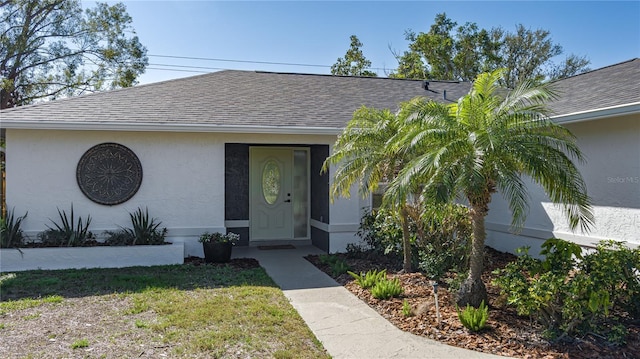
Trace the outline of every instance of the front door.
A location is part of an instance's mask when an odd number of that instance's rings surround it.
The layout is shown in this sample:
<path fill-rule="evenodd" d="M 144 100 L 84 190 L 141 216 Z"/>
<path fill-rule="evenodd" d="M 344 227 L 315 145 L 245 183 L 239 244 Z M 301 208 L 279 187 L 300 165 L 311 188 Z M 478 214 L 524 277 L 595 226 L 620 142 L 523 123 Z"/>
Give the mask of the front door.
<path fill-rule="evenodd" d="M 251 147 L 250 152 L 250 237 L 252 241 L 267 240 L 285 240 L 297 238 L 308 238 L 308 155 L 308 151 L 304 149 L 265 147 Z"/>

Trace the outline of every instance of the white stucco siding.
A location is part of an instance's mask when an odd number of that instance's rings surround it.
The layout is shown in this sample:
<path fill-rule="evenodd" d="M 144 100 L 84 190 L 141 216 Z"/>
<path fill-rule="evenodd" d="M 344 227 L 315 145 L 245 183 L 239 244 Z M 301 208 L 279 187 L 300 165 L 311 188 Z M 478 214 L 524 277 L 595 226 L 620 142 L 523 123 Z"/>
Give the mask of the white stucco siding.
<path fill-rule="evenodd" d="M 361 239 L 356 234 L 359 228 L 362 216 L 371 208 L 371 199 L 370 195 L 363 197 L 359 194 L 359 186 L 356 182 L 350 189 L 350 196 L 347 198 L 341 196 L 333 199 L 330 208 L 330 224 L 329 228 L 330 236 L 330 246 L 329 253 L 341 252 L 345 252 L 348 244 L 353 243 L 360 243 Z M 333 186 L 336 164 L 329 167 L 330 182 L 330 186 Z"/>
<path fill-rule="evenodd" d="M 150 215 L 162 221 L 162 225 L 179 232 L 184 228 L 215 227 L 224 227 L 224 152 L 224 143 L 221 135 L 196 134 L 77 131 L 7 130 L 7 202 L 10 208 L 15 207 L 17 215 L 28 211 L 29 215 L 23 224 L 25 231 L 30 234 L 44 230 L 51 219 L 58 220 L 57 207 L 68 212 L 72 202 L 76 214 L 85 217 L 89 213 L 92 218 L 91 228 L 98 233 L 106 229 L 115 229 L 119 226 L 128 226 L 130 222 L 128 213 L 134 211 L 139 207 L 148 207 Z M 76 180 L 76 166 L 82 155 L 92 146 L 106 142 L 115 142 L 128 147 L 136 154 L 142 163 L 143 179 L 139 190 L 128 202 L 110 207 L 91 202 L 80 190 Z"/>
<path fill-rule="evenodd" d="M 564 215 L 562 207 L 552 204 L 539 186 L 531 183 L 528 185 L 530 197 L 530 212 L 523 230 L 518 237 L 511 235 L 508 229 L 511 219 L 511 215 L 505 202 L 500 195 L 495 195 L 492 201 L 487 222 L 488 244 L 498 249 L 511 250 L 524 245 L 532 246 L 532 253 L 537 253 L 541 241 L 552 236 L 573 241 L 583 245 L 592 245 L 602 239 L 611 239 L 628 242 L 632 245 L 640 245 L 640 115 L 631 115 L 626 117 L 609 118 L 566 125 L 577 138 L 579 146 L 585 157 L 587 162 L 578 166 L 587 185 L 588 194 L 592 199 L 596 222 L 590 232 L 582 233 L 579 229 L 572 231 Z"/>
<path fill-rule="evenodd" d="M 337 137 L 332 135 L 282 135 L 260 134 L 193 133 L 102 131 L 39 130 L 7 129 L 7 204 L 20 215 L 28 211 L 28 216 L 22 227 L 30 238 L 52 225 L 50 219 L 58 221 L 57 207 L 68 212 L 72 202 L 76 216 L 92 216 L 91 231 L 100 236 L 105 231 L 130 226 L 129 213 L 140 207 L 148 207 L 150 215 L 162 221 L 162 227 L 168 227 L 168 240 L 184 242 L 185 255 L 201 255 L 201 247 L 196 239 L 203 231 L 225 231 L 224 203 L 225 199 L 224 175 L 225 161 L 225 143 L 296 145 L 332 145 Z M 76 179 L 76 167 L 82 155 L 93 146 L 105 142 L 115 142 L 130 148 L 140 159 L 143 171 L 143 180 L 138 192 L 128 201 L 120 205 L 106 206 L 92 202 L 81 192 Z M 347 243 L 358 240 L 354 236 L 359 224 L 362 207 L 368 205 L 368 200 L 359 198 L 355 189 L 352 199 L 339 199 L 330 205 L 330 224 L 322 229 L 329 232 L 331 251 L 345 250 Z"/>

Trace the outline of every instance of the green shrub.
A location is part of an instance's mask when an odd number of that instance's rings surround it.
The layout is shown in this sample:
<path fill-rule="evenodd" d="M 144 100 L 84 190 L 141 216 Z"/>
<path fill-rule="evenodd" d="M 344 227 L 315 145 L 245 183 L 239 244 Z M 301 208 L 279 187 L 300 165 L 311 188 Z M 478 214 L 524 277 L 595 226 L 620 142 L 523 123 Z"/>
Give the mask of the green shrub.
<path fill-rule="evenodd" d="M 360 226 L 356 234 L 375 252 L 381 255 L 394 255 L 401 259 L 402 255 L 402 228 L 397 218 L 389 211 L 380 208 L 380 210 L 369 212 L 364 215 L 361 220 Z"/>
<path fill-rule="evenodd" d="M 610 315 L 611 309 L 623 310 L 632 314 L 637 309 L 640 292 L 638 273 L 640 266 L 640 249 L 631 250 L 613 242 L 601 242 L 594 252 L 583 256 L 581 248 L 576 244 L 553 238 L 544 242 L 542 253 L 544 260 L 534 259 L 528 255 L 526 249 L 522 250 L 524 254 L 516 261 L 507 265 L 504 269 L 496 271 L 497 277 L 495 281 L 507 299 L 507 303 L 514 306 L 520 315 L 528 315 L 537 320 L 544 326 L 544 334 L 550 339 L 590 332 L 609 334 L 611 327 L 617 328 L 615 342 L 621 342 L 620 326 L 617 316 Z"/>
<path fill-rule="evenodd" d="M 330 266 L 332 273 L 333 276 L 336 277 L 348 272 L 350 268 L 347 263 L 343 259 L 339 259 L 338 261 L 333 262 Z"/>
<path fill-rule="evenodd" d="M 374 298 L 386 300 L 392 297 L 397 297 L 403 293 L 403 288 L 398 278 L 392 279 L 388 279 L 384 279 L 379 281 L 371 288 L 371 292 Z"/>
<path fill-rule="evenodd" d="M 416 245 L 418 249 L 418 267 L 425 272 L 428 277 L 433 280 L 440 280 L 448 272 L 465 272 L 468 267 L 468 256 L 470 252 L 470 240 L 472 231 L 468 208 L 457 204 L 445 204 L 439 205 L 431 204 L 426 207 L 421 217 L 421 225 Z"/>
<path fill-rule="evenodd" d="M 475 308 L 469 305 L 465 306 L 467 307 L 461 311 L 457 308 L 458 317 L 464 327 L 473 332 L 477 332 L 483 329 L 486 325 L 488 318 L 488 308 L 483 300 L 479 308 Z"/>
<path fill-rule="evenodd" d="M 139 208 L 133 213 L 129 213 L 132 227 L 130 228 L 122 228 L 116 232 L 106 231 L 107 236 L 106 243 L 110 245 L 157 245 L 164 244 L 167 231 L 165 228 L 160 229 L 161 222 L 154 218 L 150 218 L 146 207 L 144 212 Z"/>
<path fill-rule="evenodd" d="M 430 204 L 417 207 L 409 207 L 409 228 L 411 235 L 413 265 L 426 272 L 427 276 L 437 281 L 448 271 L 462 272 L 466 271 L 468 266 L 468 255 L 470 251 L 471 223 L 468 213 L 468 209 L 464 206 L 455 204 Z M 394 256 L 400 260 L 403 254 L 402 239 L 402 229 L 399 219 L 391 211 L 381 209 L 363 216 L 357 235 L 375 252 L 382 255 Z"/>
<path fill-rule="evenodd" d="M 348 272 L 350 268 L 345 260 L 335 255 L 326 254 L 324 255 L 320 255 L 319 259 L 321 263 L 329 266 L 332 272 L 332 276 L 336 277 Z"/>
<path fill-rule="evenodd" d="M 408 301 L 406 299 L 403 301 L 402 312 L 404 317 L 410 317 L 414 315 L 412 308 Z"/>
<path fill-rule="evenodd" d="M 22 222 L 27 216 L 28 212 L 24 215 L 16 218 L 13 210 L 7 210 L 6 217 L 4 218 L 0 218 L 0 248 L 20 248 L 24 243 L 24 235 L 21 226 Z"/>
<path fill-rule="evenodd" d="M 603 241 L 598 244 L 595 252 L 585 256 L 579 266 L 589 274 L 590 279 L 596 287 L 604 289 L 610 296 L 610 300 L 616 308 L 629 313 L 632 317 L 640 318 L 640 248 L 632 249 L 625 246 L 624 243 L 613 241 Z"/>
<path fill-rule="evenodd" d="M 91 218 L 88 214 L 85 221 L 80 216 L 76 219 L 74 212 L 73 205 L 72 203 L 69 217 L 64 210 L 57 209 L 58 211 L 60 222 L 56 223 L 55 221 L 51 220 L 55 228 L 51 227 L 39 234 L 40 241 L 46 246 L 69 246 L 67 247 L 81 246 L 85 245 L 88 240 L 94 239 L 93 233 L 88 230 L 91 222 Z"/>
<path fill-rule="evenodd" d="M 355 281 L 361 288 L 368 289 L 374 286 L 378 282 L 385 279 L 387 275 L 386 270 L 376 271 L 378 270 L 370 270 L 365 273 L 356 274 L 356 273 L 350 271 L 346 272 L 353 277 Z"/>

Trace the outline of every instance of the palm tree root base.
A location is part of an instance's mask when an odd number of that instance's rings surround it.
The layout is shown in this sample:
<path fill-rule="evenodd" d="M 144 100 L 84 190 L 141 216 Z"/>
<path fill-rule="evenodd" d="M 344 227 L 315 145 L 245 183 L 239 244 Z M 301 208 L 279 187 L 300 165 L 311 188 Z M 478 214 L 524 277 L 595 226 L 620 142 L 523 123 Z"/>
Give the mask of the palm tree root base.
<path fill-rule="evenodd" d="M 487 293 L 486 288 L 482 280 L 478 279 L 474 280 L 468 277 L 462 284 L 457 294 L 457 298 L 456 302 L 459 307 L 466 307 L 468 304 L 476 308 L 478 308 L 483 301 L 488 305 Z"/>

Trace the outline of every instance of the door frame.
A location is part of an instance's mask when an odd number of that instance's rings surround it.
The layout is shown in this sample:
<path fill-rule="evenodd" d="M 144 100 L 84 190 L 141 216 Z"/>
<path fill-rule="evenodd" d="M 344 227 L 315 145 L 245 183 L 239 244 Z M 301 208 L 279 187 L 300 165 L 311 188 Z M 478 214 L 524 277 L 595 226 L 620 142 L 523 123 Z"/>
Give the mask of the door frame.
<path fill-rule="evenodd" d="M 293 241 L 308 241 L 311 237 L 311 178 L 310 174 L 311 162 L 310 146 L 304 146 L 256 145 L 251 145 L 249 148 L 249 179 L 248 183 L 249 187 L 249 243 L 256 243 L 274 241 L 271 239 L 254 239 L 252 230 L 253 220 L 253 212 L 254 200 L 252 195 L 251 197 L 253 182 L 253 171 L 256 171 L 253 167 L 253 152 L 262 149 L 288 150 L 291 151 L 291 177 L 292 193 L 294 184 L 293 177 L 294 172 L 293 153 L 294 150 L 305 151 L 306 155 L 306 165 L 307 189 L 306 228 L 306 237 L 294 237 L 294 229 L 295 225 L 294 218 L 294 210 L 291 211 L 291 232 L 288 238 L 281 238 L 282 240 Z"/>

